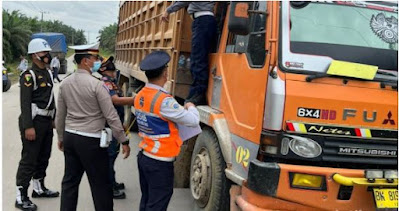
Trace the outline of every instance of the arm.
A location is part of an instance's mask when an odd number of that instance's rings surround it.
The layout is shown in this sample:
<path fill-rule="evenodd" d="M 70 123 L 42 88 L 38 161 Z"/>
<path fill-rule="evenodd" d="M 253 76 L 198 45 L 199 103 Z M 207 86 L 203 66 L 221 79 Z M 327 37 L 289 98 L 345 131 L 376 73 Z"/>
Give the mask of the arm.
<path fill-rule="evenodd" d="M 163 117 L 172 121 L 178 124 L 184 125 L 190 127 L 195 127 L 199 125 L 199 113 L 197 109 L 193 106 L 189 106 L 187 110 L 182 107 L 175 99 L 171 97 L 168 97 L 163 100 L 161 108 L 161 112 L 160 112 Z"/>
<path fill-rule="evenodd" d="M 65 121 L 67 114 L 67 108 L 63 97 L 62 90 L 62 85 L 60 88 L 58 97 L 57 102 L 58 108 L 56 112 L 56 116 L 55 121 L 56 129 L 58 136 L 58 141 L 62 142 L 63 140 L 63 134 L 65 130 Z"/>
<path fill-rule="evenodd" d="M 133 105 L 134 103 L 134 97 L 120 97 L 116 94 L 115 94 L 111 96 L 112 100 L 112 103 L 115 105 Z"/>
<path fill-rule="evenodd" d="M 126 137 L 125 136 L 123 127 L 119 117 L 113 105 L 107 89 L 105 85 L 103 83 L 99 83 L 96 89 L 96 94 L 98 103 L 103 114 L 106 119 L 106 120 L 112 131 L 114 137 L 121 143 L 126 141 Z"/>
<path fill-rule="evenodd" d="M 29 72 L 25 72 L 20 78 L 20 82 L 21 86 L 20 91 L 21 113 L 22 121 L 22 125 L 23 129 L 33 128 L 32 111 L 32 97 L 33 87 L 34 85 L 32 77 L 33 77 Z"/>

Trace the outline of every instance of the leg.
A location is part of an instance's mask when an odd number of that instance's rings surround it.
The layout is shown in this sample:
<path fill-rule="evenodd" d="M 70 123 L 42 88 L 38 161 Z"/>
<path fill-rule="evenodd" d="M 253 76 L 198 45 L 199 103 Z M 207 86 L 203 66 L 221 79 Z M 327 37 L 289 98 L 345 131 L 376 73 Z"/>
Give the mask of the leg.
<path fill-rule="evenodd" d="M 118 185 L 115 178 L 115 172 L 114 167 L 115 161 L 119 152 L 119 145 L 116 139 L 113 136 L 113 138 L 107 150 L 108 150 L 109 162 L 109 177 L 112 185 L 113 191 L 113 198 L 116 199 L 122 199 L 126 198 L 126 196 L 124 192 L 120 189 L 118 189 L 122 187 L 118 187 L 119 183 Z"/>
<path fill-rule="evenodd" d="M 143 164 L 143 160 L 144 154 L 143 156 L 142 152 L 139 152 L 137 156 L 137 161 L 138 165 L 139 175 L 140 187 L 142 195 L 141 197 L 139 210 L 141 211 L 145 211 L 148 200 L 149 193 L 148 190 L 147 175 L 146 177 L 145 172 L 143 168 L 144 162 Z"/>
<path fill-rule="evenodd" d="M 86 172 L 89 182 L 96 211 L 113 211 L 113 204 L 112 185 L 109 178 L 109 161 L 107 149 L 99 147 L 99 139 L 85 137 L 80 140 L 76 141 L 76 145 L 77 153 L 82 161 L 83 167 Z"/>
<path fill-rule="evenodd" d="M 146 206 L 146 211 L 166 211 L 170 200 L 172 196 L 173 192 L 173 183 L 174 171 L 173 162 L 167 162 L 155 160 L 147 157 L 143 155 L 143 159 L 145 160 L 143 167 L 142 167 L 147 177 L 149 195 L 148 200 Z"/>
<path fill-rule="evenodd" d="M 39 127 L 36 131 L 37 136 L 43 137 L 42 138 L 42 140 L 40 148 L 40 155 L 38 159 L 36 170 L 33 176 L 33 179 L 40 179 L 45 177 L 46 175 L 46 170 L 48 166 L 51 154 L 53 135 L 52 121 L 50 118 L 42 117 L 37 117 L 38 119 L 38 123 Z"/>
<path fill-rule="evenodd" d="M 16 184 L 17 186 L 21 186 L 27 189 L 29 187 L 29 183 L 31 179 L 35 172 L 40 152 L 41 143 L 43 138 L 38 133 L 40 130 L 37 125 L 37 120 L 35 117 L 34 123 L 34 127 L 36 131 L 36 140 L 32 141 L 29 141 L 25 139 L 25 134 L 23 129 L 21 129 L 21 137 L 23 146 L 21 154 L 21 158 L 17 172 L 16 179 Z"/>
<path fill-rule="evenodd" d="M 46 175 L 46 170 L 48 166 L 51 153 L 53 136 L 52 119 L 48 117 L 43 117 L 37 116 L 38 125 L 38 129 L 36 133 L 39 137 L 43 137 L 40 148 L 40 155 L 38 158 L 37 163 L 36 170 L 33 176 L 33 190 L 32 196 L 33 198 L 40 197 L 58 197 L 60 192 L 50 190 L 45 187 L 44 179 Z"/>
<path fill-rule="evenodd" d="M 193 79 L 193 83 L 190 90 L 189 98 L 199 94 L 205 94 L 208 85 L 209 69 L 209 59 L 208 59 L 211 48 L 214 43 L 214 39 L 216 31 L 216 22 L 213 16 L 202 16 L 194 20 L 192 27 L 192 49 L 196 49 L 191 52 L 191 71 Z"/>
<path fill-rule="evenodd" d="M 84 172 L 82 164 L 77 154 L 74 146 L 74 142 L 82 140 L 75 140 L 76 137 L 69 133 L 64 133 L 64 147 L 65 167 L 65 171 L 64 176 L 62 182 L 61 205 L 61 211 L 71 211 L 76 210 L 78 198 L 79 188 L 80 183 L 82 176 Z"/>

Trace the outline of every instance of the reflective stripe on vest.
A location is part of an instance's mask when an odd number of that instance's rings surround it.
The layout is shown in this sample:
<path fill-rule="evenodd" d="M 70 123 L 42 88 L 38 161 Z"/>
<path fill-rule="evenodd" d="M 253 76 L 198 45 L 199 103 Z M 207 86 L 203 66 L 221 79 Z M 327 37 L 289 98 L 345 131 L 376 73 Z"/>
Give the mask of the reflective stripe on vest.
<path fill-rule="evenodd" d="M 136 118 L 139 128 L 139 134 L 143 139 L 138 146 L 148 153 L 161 157 L 174 157 L 178 155 L 182 142 L 178 133 L 175 123 L 162 117 L 160 113 L 162 102 L 166 97 L 173 97 L 159 90 L 147 87 L 144 87 L 135 97 L 134 105 L 136 112 Z"/>

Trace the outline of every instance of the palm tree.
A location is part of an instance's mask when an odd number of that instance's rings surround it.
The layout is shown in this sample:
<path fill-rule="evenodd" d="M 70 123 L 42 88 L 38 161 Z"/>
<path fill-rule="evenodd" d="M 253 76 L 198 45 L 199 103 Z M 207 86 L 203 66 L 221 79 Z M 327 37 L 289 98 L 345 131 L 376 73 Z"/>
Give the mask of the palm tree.
<path fill-rule="evenodd" d="M 100 47 L 107 51 L 109 51 L 111 54 L 114 53 L 115 49 L 116 36 L 117 32 L 117 24 L 115 23 L 103 28 L 99 31 L 100 36 L 97 38 L 100 38 Z"/>
<path fill-rule="evenodd" d="M 3 10 L 3 53 L 7 61 L 11 60 L 27 53 L 27 48 L 32 32 L 26 24 L 21 19 L 25 17 L 18 12 L 20 11 L 13 11 L 9 14 L 8 10 Z"/>

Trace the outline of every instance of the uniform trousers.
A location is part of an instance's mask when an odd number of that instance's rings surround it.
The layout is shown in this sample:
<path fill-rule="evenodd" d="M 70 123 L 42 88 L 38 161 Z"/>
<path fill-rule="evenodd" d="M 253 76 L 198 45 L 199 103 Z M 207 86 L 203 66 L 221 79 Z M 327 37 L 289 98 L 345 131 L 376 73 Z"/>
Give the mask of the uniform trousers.
<path fill-rule="evenodd" d="M 174 166 L 173 162 L 169 162 L 161 161 L 150 158 L 146 156 L 140 151 L 137 156 L 137 160 L 138 164 L 140 185 L 142 195 L 140 203 L 140 211 L 166 211 L 170 200 L 172 196 L 173 191 Z"/>
<path fill-rule="evenodd" d="M 51 154 L 53 133 L 52 122 L 51 117 L 40 116 L 36 116 L 33 121 L 33 123 L 36 135 L 36 139 L 34 141 L 30 141 L 25 139 L 25 132 L 21 125 L 21 117 L 19 121 L 21 134 L 22 146 L 21 158 L 17 172 L 16 179 L 16 185 L 21 186 L 27 189 L 29 187 L 29 183 L 32 178 L 36 179 L 40 179 L 46 177 L 46 170 L 48 166 L 49 160 Z"/>
<path fill-rule="evenodd" d="M 95 209 L 97 211 L 113 211 L 113 198 L 112 185 L 108 175 L 109 167 L 109 159 L 107 149 L 99 146 L 100 139 L 82 136 L 75 134 L 65 132 L 63 142 L 64 142 L 65 172 L 62 182 L 61 203 L 61 211 L 76 211 L 78 196 L 80 182 L 84 172 L 86 172 L 90 186 Z"/>
<path fill-rule="evenodd" d="M 193 83 L 190 88 L 189 96 L 186 98 L 189 98 L 197 94 L 203 94 L 207 91 L 209 72 L 209 54 L 216 42 L 216 29 L 217 29 L 215 17 L 213 16 L 205 15 L 194 19 L 192 26 L 192 39 L 191 48 L 196 50 L 191 51 L 191 60 L 190 58 L 191 65 L 190 69 L 193 79 Z"/>

